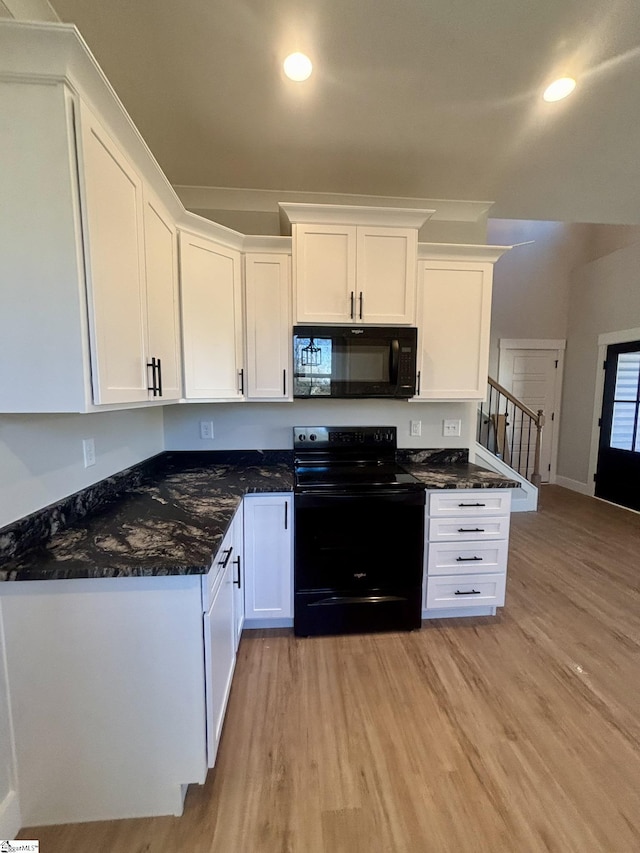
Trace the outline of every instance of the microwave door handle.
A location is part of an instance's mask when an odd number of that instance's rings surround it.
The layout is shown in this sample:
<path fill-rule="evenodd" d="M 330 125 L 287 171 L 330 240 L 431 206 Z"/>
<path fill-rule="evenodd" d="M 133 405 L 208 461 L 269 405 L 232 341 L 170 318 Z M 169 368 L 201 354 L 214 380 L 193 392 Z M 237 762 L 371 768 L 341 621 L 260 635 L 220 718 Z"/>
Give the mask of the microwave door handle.
<path fill-rule="evenodd" d="M 394 338 L 391 342 L 389 358 L 389 364 L 390 380 L 393 385 L 397 386 L 398 382 L 399 364 L 399 340 Z"/>

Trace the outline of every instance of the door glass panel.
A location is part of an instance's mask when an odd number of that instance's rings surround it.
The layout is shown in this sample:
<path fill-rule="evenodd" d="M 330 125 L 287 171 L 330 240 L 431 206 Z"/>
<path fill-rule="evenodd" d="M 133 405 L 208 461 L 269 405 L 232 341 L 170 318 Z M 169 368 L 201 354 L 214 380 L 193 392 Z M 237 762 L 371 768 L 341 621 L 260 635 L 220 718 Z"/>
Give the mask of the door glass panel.
<path fill-rule="evenodd" d="M 631 353 L 621 353 L 618 358 L 615 393 L 613 398 L 617 401 L 636 401 L 638 397 L 638 389 L 640 373 L 640 352 L 633 352 Z"/>
<path fill-rule="evenodd" d="M 616 402 L 613 407 L 613 415 L 611 432 L 610 447 L 625 450 L 633 450 L 633 444 L 636 409 L 636 403 Z"/>

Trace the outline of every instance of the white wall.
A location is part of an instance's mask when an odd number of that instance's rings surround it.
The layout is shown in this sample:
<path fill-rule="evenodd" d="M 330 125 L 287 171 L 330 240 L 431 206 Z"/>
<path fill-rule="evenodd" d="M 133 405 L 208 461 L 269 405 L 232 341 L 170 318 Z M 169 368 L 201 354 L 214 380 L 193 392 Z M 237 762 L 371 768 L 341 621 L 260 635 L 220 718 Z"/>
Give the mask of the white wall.
<path fill-rule="evenodd" d="M 292 426 L 297 425 L 389 425 L 398 427 L 398 445 L 402 447 L 437 448 L 474 446 L 476 422 L 476 405 L 464 403 L 411 403 L 400 401 L 363 400 L 354 401 L 334 400 L 300 400 L 293 403 L 195 404 L 165 408 L 165 446 L 167 450 L 202 449 L 218 450 L 255 448 L 264 449 L 290 449 L 292 445 Z M 445 418 L 459 418 L 462 422 L 462 434 L 460 438 L 443 438 L 441 421 Z M 212 420 L 214 425 L 214 441 L 200 440 L 200 420 Z M 410 420 L 422 420 L 422 436 L 412 438 L 409 434 Z"/>
<path fill-rule="evenodd" d="M 640 326 L 640 241 L 577 268 L 572 275 L 565 369 L 563 411 L 560 433 L 558 475 L 587 486 L 591 436 L 594 413 L 594 399 L 596 376 L 600 366 L 598 362 L 598 335 Z"/>
<path fill-rule="evenodd" d="M 81 415 L 0 415 L 0 528 L 10 523 L 163 450 L 163 430 L 162 407 Z M 95 438 L 96 466 L 84 469 L 82 438 Z"/>
<path fill-rule="evenodd" d="M 13 732 L 10 715 L 5 653 L 5 646 L 2 613 L 0 609 L 0 837 L 14 839 L 21 824 L 20 812 L 16 787 L 15 758 L 13 748 Z"/>
<path fill-rule="evenodd" d="M 501 257 L 495 266 L 491 325 L 490 374 L 496 379 L 500 338 L 564 339 L 566 335 L 569 310 L 570 277 L 572 269 L 584 259 L 586 248 L 593 226 L 568 223 L 489 219 L 487 243 L 497 245 L 511 245 L 532 240 L 532 245 L 518 246 Z"/>

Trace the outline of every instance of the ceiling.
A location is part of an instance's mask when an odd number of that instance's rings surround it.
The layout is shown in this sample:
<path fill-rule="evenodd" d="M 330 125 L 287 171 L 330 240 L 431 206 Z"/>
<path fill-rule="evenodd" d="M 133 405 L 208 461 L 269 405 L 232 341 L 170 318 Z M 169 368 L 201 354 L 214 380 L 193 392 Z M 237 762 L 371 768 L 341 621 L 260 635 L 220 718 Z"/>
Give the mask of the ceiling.
<path fill-rule="evenodd" d="M 228 187 L 420 198 L 492 200 L 494 217 L 640 224 L 640 3 L 630 0 L 290 0 L 50 0 L 61 20 L 76 24 L 173 185 Z M 307 83 L 287 82 L 281 71 L 282 58 L 297 49 L 309 53 L 315 72 Z M 566 74 L 577 77 L 578 89 L 568 100 L 546 105 L 539 95 L 548 81 Z"/>

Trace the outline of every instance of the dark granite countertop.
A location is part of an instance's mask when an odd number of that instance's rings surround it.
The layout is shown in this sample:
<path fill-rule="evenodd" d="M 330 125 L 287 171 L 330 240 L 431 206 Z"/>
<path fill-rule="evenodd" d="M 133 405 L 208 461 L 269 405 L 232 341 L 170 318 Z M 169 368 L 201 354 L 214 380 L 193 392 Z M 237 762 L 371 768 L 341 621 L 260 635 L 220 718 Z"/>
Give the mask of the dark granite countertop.
<path fill-rule="evenodd" d="M 468 456 L 445 451 L 398 451 L 398 460 L 405 469 L 423 483 L 427 489 L 474 489 L 497 488 L 515 488 L 519 486 L 518 482 L 498 473 L 468 462 Z"/>
<path fill-rule="evenodd" d="M 168 452 L 117 474 L 0 530 L 0 581 L 14 581 L 202 574 L 207 572 L 242 496 L 254 492 L 290 492 L 293 487 L 293 451 L 254 451 L 206 452 Z M 477 488 L 511 488 L 518 483 L 469 462 L 466 450 L 399 450 L 398 462 L 430 489 Z"/>
<path fill-rule="evenodd" d="M 162 454 L 152 465 L 142 465 L 102 482 L 109 491 L 106 499 L 94 494 L 89 500 L 94 506 L 77 508 L 88 501 L 87 490 L 67 500 L 65 506 L 55 505 L 20 522 L 18 530 L 0 529 L 0 581 L 10 581 L 202 574 L 208 571 L 212 559 L 243 496 L 253 492 L 288 492 L 293 488 L 291 453 L 262 454 L 257 451 L 237 454 L 177 453 Z M 21 538 L 33 539 L 25 549 L 19 544 Z M 75 513 L 77 517 L 68 525 L 68 518 Z M 90 490 L 98 493 L 100 484 Z M 31 535 L 35 526 L 38 535 Z"/>

